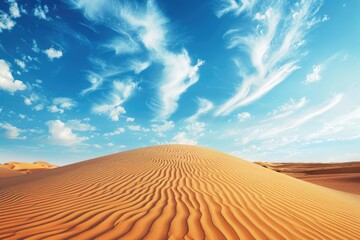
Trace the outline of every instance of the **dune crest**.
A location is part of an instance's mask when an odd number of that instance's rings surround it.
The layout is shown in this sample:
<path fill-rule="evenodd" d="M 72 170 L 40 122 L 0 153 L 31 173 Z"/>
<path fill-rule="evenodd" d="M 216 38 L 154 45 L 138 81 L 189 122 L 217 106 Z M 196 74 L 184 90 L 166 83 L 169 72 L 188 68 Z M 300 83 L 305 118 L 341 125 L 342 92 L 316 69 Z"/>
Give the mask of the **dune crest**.
<path fill-rule="evenodd" d="M 0 239 L 44 239 L 48 238 L 57 239 L 217 239 L 357 239 L 360 235 L 360 198 L 354 195 L 343 193 L 304 182 L 223 153 L 206 148 L 182 145 L 165 145 L 128 151 L 82 162 L 51 170 L 0 181 Z"/>

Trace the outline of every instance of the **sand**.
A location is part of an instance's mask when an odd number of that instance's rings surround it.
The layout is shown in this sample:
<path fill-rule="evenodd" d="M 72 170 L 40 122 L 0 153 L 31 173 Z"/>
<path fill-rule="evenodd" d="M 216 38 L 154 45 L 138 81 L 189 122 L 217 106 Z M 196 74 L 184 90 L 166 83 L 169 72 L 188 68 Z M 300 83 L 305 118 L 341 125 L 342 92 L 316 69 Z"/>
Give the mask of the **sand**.
<path fill-rule="evenodd" d="M 360 162 L 327 163 L 280 163 L 258 162 L 257 164 L 275 171 L 280 172 L 299 179 L 326 187 L 346 192 L 355 194 L 360 195 Z"/>
<path fill-rule="evenodd" d="M 23 175 L 21 174 L 23 173 L 16 171 L 6 168 L 1 168 L 0 166 L 0 179 L 11 177 Z"/>
<path fill-rule="evenodd" d="M 182 145 L 164 145 L 128 151 L 82 162 L 46 171 L 0 180 L 0 239 L 136 239 L 322 239 L 358 239 L 360 235 L 360 196 L 337 191 L 305 182 L 223 153 L 206 148 Z"/>

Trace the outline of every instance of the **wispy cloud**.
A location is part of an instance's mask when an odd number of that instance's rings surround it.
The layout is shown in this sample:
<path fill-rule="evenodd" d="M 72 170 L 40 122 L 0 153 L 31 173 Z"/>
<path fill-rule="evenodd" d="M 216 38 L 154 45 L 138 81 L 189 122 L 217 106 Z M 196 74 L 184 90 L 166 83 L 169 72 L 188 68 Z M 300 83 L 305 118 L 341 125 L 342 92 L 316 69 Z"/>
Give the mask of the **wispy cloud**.
<path fill-rule="evenodd" d="M 127 112 L 122 105 L 124 103 L 134 94 L 137 87 L 138 83 L 134 82 L 131 80 L 121 82 L 119 81 L 114 81 L 112 91 L 107 99 L 103 103 L 97 104 L 92 107 L 92 112 L 98 114 L 103 114 L 107 115 L 113 121 L 118 121 L 121 114 L 125 114 Z"/>
<path fill-rule="evenodd" d="M 20 136 L 20 133 L 25 131 L 23 130 L 22 130 L 8 123 L 0 123 L 0 128 L 1 128 L 5 130 L 5 137 L 9 139 L 17 139 L 22 140 L 26 139 L 26 136 Z"/>
<path fill-rule="evenodd" d="M 169 53 L 163 56 L 165 61 L 164 64 L 164 68 L 162 80 L 159 85 L 158 102 L 157 100 L 156 104 L 159 110 L 157 115 L 156 120 L 162 120 L 166 119 L 171 116 L 171 114 L 175 112 L 178 107 L 177 103 L 180 97 L 188 88 L 194 84 L 199 80 L 199 76 L 198 71 L 199 67 L 205 63 L 201 60 L 197 61 L 196 65 L 192 66 L 191 64 L 191 60 L 186 50 L 182 50 L 184 51 L 180 54 L 175 54 Z"/>
<path fill-rule="evenodd" d="M 146 52 L 150 59 L 146 64 L 137 65 L 131 64 L 131 67 L 137 74 L 147 68 L 150 62 L 159 64 L 163 66 L 162 75 L 159 82 L 155 84 L 158 90 L 156 98 L 153 102 L 152 107 L 157 113 L 155 120 L 161 121 L 165 120 L 175 112 L 178 106 L 177 102 L 182 94 L 190 87 L 197 82 L 199 78 L 198 69 L 205 61 L 199 60 L 193 65 L 188 53 L 185 48 L 178 52 L 168 49 L 169 37 L 168 20 L 157 7 L 154 1 L 148 0 L 145 5 L 140 5 L 136 3 L 112 1 L 91 1 L 72 0 L 71 3 L 76 7 L 82 10 L 87 18 L 92 21 L 103 24 L 118 33 L 118 37 L 106 45 L 112 49 L 118 54 L 129 54 L 141 52 Z M 138 63 L 137 61 L 132 63 Z"/>
<path fill-rule="evenodd" d="M 208 100 L 204 98 L 199 98 L 197 99 L 198 109 L 195 114 L 186 119 L 186 121 L 191 122 L 195 121 L 202 115 L 208 112 L 212 109 L 213 109 L 213 103 Z"/>
<path fill-rule="evenodd" d="M 266 94 L 279 84 L 289 77 L 294 71 L 300 68 L 298 64 L 299 60 L 297 53 L 299 53 L 298 49 L 305 43 L 305 37 L 307 33 L 314 25 L 320 21 L 315 16 L 322 4 L 318 1 L 311 0 L 298 2 L 290 6 L 282 2 L 275 2 L 269 6 L 265 12 L 257 12 L 252 21 L 258 21 L 253 34 L 243 36 L 240 31 L 233 29 L 224 34 L 229 40 L 228 49 L 237 48 L 247 54 L 251 66 L 246 65 L 237 59 L 241 75 L 242 82 L 234 96 L 229 99 L 216 110 L 215 115 L 226 115 L 238 108 L 249 104 L 257 100 Z"/>
<path fill-rule="evenodd" d="M 306 100 L 301 100 L 297 103 L 290 105 L 285 104 L 273 111 L 272 110 L 273 118 L 261 123 L 256 123 L 250 127 L 229 133 L 230 135 L 241 134 L 242 137 L 236 141 L 240 144 L 247 145 L 256 142 L 260 142 L 262 144 L 269 144 L 274 145 L 273 140 L 283 138 L 288 140 L 291 139 L 296 141 L 304 138 L 304 135 L 299 137 L 297 131 L 290 131 L 298 128 L 313 119 L 329 111 L 339 104 L 343 98 L 343 94 L 335 94 L 324 104 L 305 110 L 299 111 L 302 107 L 305 101 Z M 285 140 L 281 146 L 285 145 L 286 141 Z M 281 134 L 288 134 L 285 136 Z M 287 144 L 291 143 L 289 140 Z"/>
<path fill-rule="evenodd" d="M 19 80 L 15 80 L 10 70 L 10 67 L 8 63 L 4 60 L 0 59 L 0 89 L 13 93 L 17 91 L 21 91 L 26 89 L 27 88 L 25 84 L 21 81 Z"/>
<path fill-rule="evenodd" d="M 297 101 L 291 98 L 290 99 L 289 101 L 283 104 L 267 114 L 270 118 L 266 120 L 271 120 L 282 119 L 290 115 L 295 112 L 299 109 L 305 106 L 308 101 L 306 98 L 307 97 L 303 97 Z"/>
<path fill-rule="evenodd" d="M 255 4 L 256 4 L 257 0 L 219 0 L 216 8 L 216 12 L 215 12 L 217 17 L 221 17 L 226 14 L 228 13 L 232 13 L 235 15 L 239 15 L 243 12 L 245 12 L 251 10 Z"/>
<path fill-rule="evenodd" d="M 91 83 L 91 86 L 81 91 L 81 95 L 85 95 L 89 93 L 93 92 L 99 89 L 102 85 L 104 81 L 104 78 L 101 76 L 95 73 L 91 73 L 87 76 L 87 80 Z"/>
<path fill-rule="evenodd" d="M 313 141 L 322 141 L 345 140 L 351 140 L 356 138 L 360 138 L 360 107 L 358 107 L 341 116 L 339 116 L 334 119 L 324 123 L 322 127 L 318 130 L 306 137 L 306 140 L 310 142 Z"/>

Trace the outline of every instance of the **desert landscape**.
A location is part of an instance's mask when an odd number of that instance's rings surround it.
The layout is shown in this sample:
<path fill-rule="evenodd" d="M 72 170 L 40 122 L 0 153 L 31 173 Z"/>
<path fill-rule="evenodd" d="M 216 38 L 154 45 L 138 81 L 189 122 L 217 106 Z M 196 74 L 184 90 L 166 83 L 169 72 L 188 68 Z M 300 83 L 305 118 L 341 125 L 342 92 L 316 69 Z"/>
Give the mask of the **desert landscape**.
<path fill-rule="evenodd" d="M 345 193 L 309 183 L 211 149 L 186 145 L 164 145 L 126 151 L 45 171 L 13 177 L 4 178 L 0 182 L 0 239 L 357 239 L 360 234 L 360 199 L 357 195 Z"/>
<path fill-rule="evenodd" d="M 326 163 L 282 163 L 260 162 L 255 163 L 264 167 L 305 181 L 337 190 L 355 194 L 360 195 L 360 162 L 348 162 Z"/>

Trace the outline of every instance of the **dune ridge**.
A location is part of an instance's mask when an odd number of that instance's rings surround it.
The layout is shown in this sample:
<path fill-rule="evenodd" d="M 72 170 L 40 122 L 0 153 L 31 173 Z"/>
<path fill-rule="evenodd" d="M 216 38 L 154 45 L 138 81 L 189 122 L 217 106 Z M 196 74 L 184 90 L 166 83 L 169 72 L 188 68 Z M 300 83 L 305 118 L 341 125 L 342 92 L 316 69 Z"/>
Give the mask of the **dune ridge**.
<path fill-rule="evenodd" d="M 356 239 L 360 234 L 360 198 L 354 195 L 340 192 L 311 184 L 270 170 L 227 154 L 206 148 L 183 145 L 164 145 L 133 150 L 107 156 L 42 172 L 6 179 L 0 182 L 0 239 L 143 239 Z"/>

